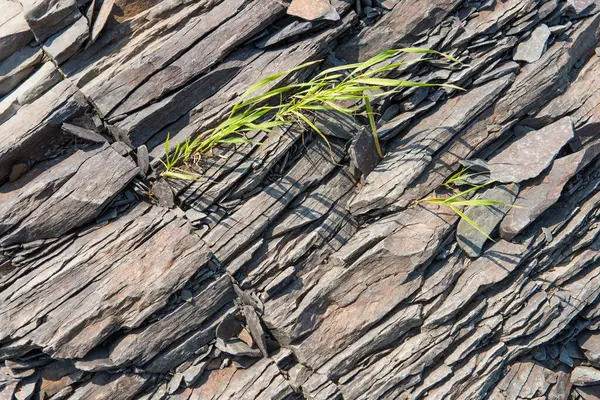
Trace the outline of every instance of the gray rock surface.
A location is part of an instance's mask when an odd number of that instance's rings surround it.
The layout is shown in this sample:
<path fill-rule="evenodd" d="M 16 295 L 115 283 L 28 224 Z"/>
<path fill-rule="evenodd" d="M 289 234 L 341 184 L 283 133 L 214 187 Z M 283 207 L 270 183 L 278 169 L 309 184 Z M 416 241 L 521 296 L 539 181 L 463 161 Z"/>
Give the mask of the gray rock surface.
<path fill-rule="evenodd" d="M 548 40 L 551 35 L 550 29 L 545 25 L 542 24 L 533 31 L 530 38 L 519 44 L 512 60 L 519 61 L 523 61 L 528 63 L 532 63 L 540 59 L 546 50 Z"/>
<path fill-rule="evenodd" d="M 479 199 L 498 201 L 504 204 L 495 206 L 472 206 L 463 211 L 467 217 L 476 224 L 478 228 L 485 232 L 488 236 L 491 235 L 500 222 L 509 211 L 519 191 L 519 187 L 516 183 L 515 184 L 501 185 L 485 190 L 474 198 Z M 480 255 L 483 249 L 483 246 L 488 239 L 483 233 L 462 218 L 457 227 L 457 244 L 471 257 L 476 257 Z"/>
<path fill-rule="evenodd" d="M 388 399 L 537 399 L 596 398 L 600 385 L 573 386 L 570 380 L 584 368 L 600 368 L 596 335 L 600 327 L 598 210 L 600 206 L 600 162 L 597 157 L 600 116 L 599 72 L 600 20 L 595 1 L 518 0 L 469 2 L 442 0 L 363 2 L 336 0 L 322 3 L 335 20 L 302 21 L 288 2 L 228 0 L 160 2 L 30 0 L 4 3 L 0 18 L 0 186 L 0 398 L 105 399 Z M 318 118 L 319 128 L 328 134 L 334 157 L 324 142 L 297 124 L 276 129 L 276 133 L 248 132 L 260 145 L 218 146 L 194 167 L 206 178 L 194 182 L 159 178 L 167 135 L 173 146 L 215 125 L 251 83 L 316 59 L 324 61 L 306 70 L 282 75 L 261 90 L 303 81 L 324 67 L 362 60 L 386 50 L 403 46 L 428 48 L 452 54 L 470 67 L 449 63 L 431 55 L 401 54 L 389 61 L 408 63 L 388 77 L 460 85 L 467 91 L 411 88 L 373 100 L 384 157 L 363 180 L 350 165 L 353 137 L 370 138 L 363 119 Z M 466 162 L 491 165 L 492 174 L 510 174 L 509 182 L 495 182 L 488 193 L 518 184 L 521 190 L 516 200 L 530 207 L 510 209 L 497 230 L 499 215 L 477 207 L 467 211 L 494 239 L 488 243 L 450 209 L 416 201 L 445 192 L 441 185 Z M 520 65 L 510 60 L 520 45 L 540 58 Z M 545 41 L 537 37 L 546 25 L 554 35 Z M 106 133 L 111 145 L 91 143 Z M 476 244 L 473 250 L 465 246 L 464 237 Z M 318 3 L 304 2 L 314 12 Z"/>

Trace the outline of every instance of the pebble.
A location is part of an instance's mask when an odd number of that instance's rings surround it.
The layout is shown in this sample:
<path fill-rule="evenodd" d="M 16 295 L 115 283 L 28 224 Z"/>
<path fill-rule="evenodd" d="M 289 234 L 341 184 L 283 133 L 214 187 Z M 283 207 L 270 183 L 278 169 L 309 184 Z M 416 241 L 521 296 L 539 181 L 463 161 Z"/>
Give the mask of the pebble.
<path fill-rule="evenodd" d="M 187 289 L 183 289 L 181 292 L 181 296 L 182 300 L 186 302 L 191 303 L 193 302 L 193 297 L 192 293 L 188 290 Z"/>

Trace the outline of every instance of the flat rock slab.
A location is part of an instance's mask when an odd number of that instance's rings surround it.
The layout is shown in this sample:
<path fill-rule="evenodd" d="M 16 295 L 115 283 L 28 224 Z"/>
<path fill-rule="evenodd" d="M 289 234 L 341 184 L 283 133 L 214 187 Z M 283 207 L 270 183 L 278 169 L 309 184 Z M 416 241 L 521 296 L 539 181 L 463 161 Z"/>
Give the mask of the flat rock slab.
<path fill-rule="evenodd" d="M 516 140 L 485 164 L 490 173 L 491 180 L 507 183 L 518 183 L 536 177 L 550 165 L 558 153 L 574 136 L 572 121 L 568 116 L 537 131 L 532 131 L 522 134 Z"/>
<path fill-rule="evenodd" d="M 500 236 L 507 240 L 511 240 L 546 210 L 558 201 L 565 185 L 573 176 L 592 161 L 600 152 L 600 144 L 596 144 L 586 149 L 554 161 L 550 170 L 522 190 L 515 203 L 518 207 L 511 208 L 500 226 Z"/>
<path fill-rule="evenodd" d="M 528 63 L 532 63 L 540 59 L 546 50 L 547 46 L 547 42 L 551 35 L 550 29 L 545 25 L 539 25 L 532 33 L 530 38 L 520 44 L 519 45 L 515 54 L 512 60 L 519 61 L 524 61 Z"/>
<path fill-rule="evenodd" d="M 464 212 L 466 216 L 470 219 L 483 231 L 484 231 L 489 237 L 509 210 L 517 195 L 520 187 L 516 184 L 509 184 L 505 185 L 500 185 L 486 190 L 482 193 L 476 196 L 475 199 L 481 199 L 499 201 L 506 205 L 488 206 L 472 206 L 467 208 Z M 471 257 L 478 257 L 483 250 L 483 246 L 488 239 L 484 234 L 463 219 L 458 224 L 456 237 L 458 245 Z"/>
<path fill-rule="evenodd" d="M 324 19 L 329 20 L 336 21 L 341 18 L 335 9 L 328 0 L 293 0 L 287 10 L 287 14 L 301 18 L 308 21 L 312 21 Z"/>
<path fill-rule="evenodd" d="M 28 242 L 40 239 L 59 237 L 74 228 L 89 222 L 98 216 L 111 199 L 125 187 L 139 171 L 131 159 L 120 156 L 112 147 L 107 145 L 88 151 L 79 151 L 58 163 L 47 163 L 39 165 L 15 182 L 0 187 L 0 213 L 4 216 L 0 224 L 0 243 L 5 245 Z"/>
<path fill-rule="evenodd" d="M 22 107 L 7 121 L 0 125 L 0 179 L 9 173 L 13 163 L 34 160 L 41 156 L 54 144 L 60 141 L 63 137 L 61 130 L 62 123 L 72 118 L 80 115 L 88 108 L 88 104 L 84 96 L 70 82 L 63 80 L 34 101 Z"/>
<path fill-rule="evenodd" d="M 110 335 L 120 329 L 137 327 L 151 315 L 166 305 L 170 295 L 180 289 L 192 276 L 206 267 L 211 254 L 206 245 L 193 234 L 189 224 L 163 208 L 141 204 L 127 215 L 106 226 L 76 238 L 58 254 L 48 260 L 43 259 L 31 263 L 17 276 L 12 277 L 0 295 L 0 301 L 4 306 L 0 313 L 2 346 L 0 350 L 1 357 L 32 347 L 42 348 L 46 353 L 59 358 L 81 358 Z"/>
<path fill-rule="evenodd" d="M 575 367 L 571 374 L 570 380 L 573 385 L 578 386 L 589 386 L 596 385 L 600 384 L 600 370 L 593 367 L 579 366 Z"/>

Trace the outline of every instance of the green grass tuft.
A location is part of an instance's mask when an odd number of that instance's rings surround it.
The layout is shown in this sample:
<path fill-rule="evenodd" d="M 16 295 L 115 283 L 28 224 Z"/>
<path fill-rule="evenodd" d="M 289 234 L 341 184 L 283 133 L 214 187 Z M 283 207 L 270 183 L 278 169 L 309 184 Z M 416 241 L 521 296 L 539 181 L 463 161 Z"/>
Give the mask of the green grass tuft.
<path fill-rule="evenodd" d="M 202 179 L 195 174 L 185 171 L 184 166 L 189 165 L 220 144 L 230 143 L 239 144 L 255 144 L 246 137 L 249 132 L 258 131 L 273 132 L 274 128 L 295 123 L 307 126 L 329 144 L 326 135 L 317 128 L 310 118 L 317 112 L 334 111 L 351 116 L 367 115 L 378 153 L 383 158 L 383 153 L 379 142 L 371 100 L 383 96 L 394 94 L 405 87 L 443 87 L 460 90 L 464 89 L 453 85 L 423 83 L 397 79 L 384 78 L 375 76 L 410 63 L 393 63 L 372 69 L 371 68 L 401 53 L 416 53 L 437 55 L 445 58 L 452 62 L 461 63 L 457 59 L 436 51 L 417 48 L 405 48 L 385 51 L 364 62 L 333 67 L 319 73 L 309 81 L 276 88 L 261 94 L 256 93 L 278 79 L 292 72 L 306 68 L 321 61 L 314 61 L 303 64 L 293 69 L 270 76 L 250 86 L 233 107 L 227 119 L 214 128 L 202 133 L 195 138 L 176 145 L 174 149 L 170 149 L 168 138 L 165 144 L 165 155 L 163 176 L 176 179 Z M 358 104 L 352 107 L 341 105 L 345 100 Z M 276 98 L 279 98 L 279 105 L 268 105 Z M 364 104 L 365 112 L 361 112 L 361 103 Z M 368 94 L 378 90 L 378 94 Z M 427 61 L 422 59 L 415 62 Z"/>

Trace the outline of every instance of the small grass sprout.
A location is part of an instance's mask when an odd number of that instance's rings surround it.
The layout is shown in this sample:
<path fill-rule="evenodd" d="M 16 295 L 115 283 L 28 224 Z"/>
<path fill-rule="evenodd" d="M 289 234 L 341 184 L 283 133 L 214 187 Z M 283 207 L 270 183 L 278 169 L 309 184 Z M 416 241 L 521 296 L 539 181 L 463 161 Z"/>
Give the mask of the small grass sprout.
<path fill-rule="evenodd" d="M 270 76 L 250 86 L 233 107 L 227 118 L 214 128 L 201 133 L 194 140 L 190 139 L 176 145 L 174 149 L 170 149 L 168 138 L 165 144 L 165 171 L 161 174 L 166 177 L 180 179 L 200 179 L 197 175 L 189 173 L 181 166 L 190 164 L 219 144 L 255 144 L 247 136 L 250 132 L 257 131 L 273 133 L 275 128 L 295 123 L 307 126 L 329 144 L 326 135 L 312 121 L 315 113 L 332 111 L 352 116 L 365 115 L 368 119 L 378 154 L 384 157 L 378 137 L 373 109 L 371 102 L 375 98 L 394 94 L 407 87 L 441 87 L 464 90 L 456 85 L 427 83 L 379 77 L 383 73 L 409 64 L 429 60 L 423 59 L 407 62 L 393 62 L 383 66 L 378 65 L 401 53 L 413 53 L 437 55 L 457 64 L 461 62 L 448 55 L 432 50 L 417 48 L 406 48 L 385 51 L 363 62 L 332 67 L 321 72 L 308 81 L 275 88 L 259 94 L 262 89 L 290 73 L 307 68 L 320 62 L 319 60 L 306 63 L 287 71 Z M 278 104 L 272 105 L 278 99 Z M 349 103 L 353 106 L 344 105 Z"/>
<path fill-rule="evenodd" d="M 449 208 L 462 219 L 491 241 L 495 241 L 470 218 L 461 210 L 461 207 L 470 207 L 477 206 L 490 207 L 497 206 L 517 208 L 523 208 L 520 206 L 506 203 L 492 199 L 473 199 L 468 197 L 476 194 L 476 192 L 483 188 L 494 184 L 498 180 L 489 180 L 481 184 L 473 185 L 468 189 L 459 192 L 449 197 L 431 197 L 423 199 L 417 201 L 417 204 L 422 203 L 427 203 L 441 205 Z M 467 174 L 468 167 L 451 176 L 444 184 L 447 188 L 452 188 L 460 184 L 466 184 L 465 180 L 469 177 L 480 175 L 483 173 L 477 173 Z"/>

